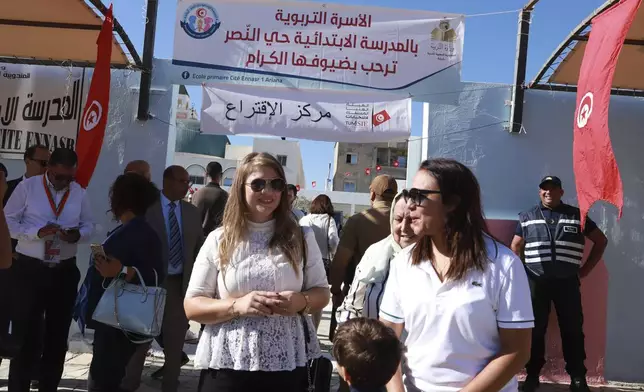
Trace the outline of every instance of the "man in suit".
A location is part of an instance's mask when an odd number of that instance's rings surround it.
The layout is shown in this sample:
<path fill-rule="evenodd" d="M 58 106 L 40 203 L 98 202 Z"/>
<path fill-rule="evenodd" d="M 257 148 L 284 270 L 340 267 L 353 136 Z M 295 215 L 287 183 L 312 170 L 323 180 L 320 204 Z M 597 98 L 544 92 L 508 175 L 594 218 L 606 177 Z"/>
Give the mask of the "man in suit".
<path fill-rule="evenodd" d="M 204 239 L 201 223 L 201 217 L 198 209 L 183 199 L 188 191 L 190 183 L 188 171 L 179 166 L 170 166 L 164 172 L 162 189 L 159 202 L 150 207 L 146 215 L 147 220 L 161 238 L 165 279 L 163 286 L 167 291 L 166 302 L 162 327 L 162 345 L 164 349 L 165 361 L 162 372 L 163 377 L 162 392 L 176 392 L 178 388 L 178 380 L 183 362 L 182 354 L 185 337 L 189 325 L 184 311 L 183 302 L 192 271 L 194 262 Z M 140 384 L 140 379 L 148 347 L 143 344 L 132 358 L 128 367 L 126 377 L 122 384 L 122 388 L 131 391 L 136 390 Z"/>
<path fill-rule="evenodd" d="M 220 187 L 220 183 L 222 175 L 222 167 L 220 163 L 216 162 L 210 162 L 207 167 L 206 171 L 210 181 L 207 185 L 197 191 L 192 198 L 192 204 L 198 208 L 201 214 L 201 218 L 204 237 L 206 237 L 215 229 L 221 225 L 223 218 L 224 209 L 228 198 L 228 193 Z"/>
<path fill-rule="evenodd" d="M 23 158 L 25 165 L 25 174 L 22 176 L 7 182 L 7 190 L 2 198 L 4 207 L 6 205 L 10 197 L 20 182 L 27 178 L 39 175 L 43 175 L 46 171 L 50 155 L 48 148 L 43 145 L 32 145 L 26 149 Z M 0 270 L 0 297 L 5 299 L 0 305 L 0 341 L 5 339 L 9 329 L 11 312 L 8 308 L 11 301 L 7 301 L 10 297 L 11 269 Z M 15 249 L 18 241 L 11 238 L 12 250 L 15 259 Z M 2 361 L 2 350 L 3 352 L 2 343 L 0 343 L 0 364 Z M 37 381 L 33 381 L 31 386 L 37 389 Z M 37 374 L 33 375 L 34 380 L 38 379 Z"/>

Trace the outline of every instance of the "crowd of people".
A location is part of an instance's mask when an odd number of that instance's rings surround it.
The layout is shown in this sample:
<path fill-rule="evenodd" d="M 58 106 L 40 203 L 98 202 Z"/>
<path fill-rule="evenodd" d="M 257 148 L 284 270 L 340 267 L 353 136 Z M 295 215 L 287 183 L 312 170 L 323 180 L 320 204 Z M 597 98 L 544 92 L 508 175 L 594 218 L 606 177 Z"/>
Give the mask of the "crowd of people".
<path fill-rule="evenodd" d="M 102 239 L 102 253 L 94 253 L 79 291 L 81 273 L 76 263 L 77 244 L 95 236 L 88 195 L 74 180 L 77 162 L 74 151 L 33 146 L 25 152 L 25 175 L 7 184 L 6 173 L 0 174 L 0 194 L 4 201 L 0 216 L 0 332 L 0 356 L 10 357 L 9 392 L 25 392 L 35 386 L 42 392 L 56 391 L 61 380 L 72 319 L 93 331 L 93 356 L 88 379 L 88 391 L 135 391 L 141 383 L 141 374 L 151 339 L 139 339 L 92 317 L 104 293 L 114 278 L 143 287 L 162 286 L 166 294 L 160 334 L 154 336 L 164 351 L 165 363 L 156 373 L 164 392 L 179 391 L 180 370 L 189 360 L 183 349 L 190 320 L 202 324 L 194 364 L 201 372 L 199 388 L 203 392 L 250 391 L 325 391 L 325 375 L 310 370 L 323 354 L 316 334 L 323 310 L 332 299 L 334 320 L 330 336 L 341 379 L 340 392 L 487 391 L 518 391 L 517 372 L 528 369 L 523 391 L 531 392 L 539 388 L 539 374 L 545 361 L 545 335 L 551 302 L 555 303 L 572 391 L 587 391 L 580 282 L 600 260 L 608 240 L 590 219 L 582 229 L 578 208 L 564 204 L 561 179 L 549 175 L 539 183 L 540 203 L 522 214 L 510 250 L 489 232 L 483 213 L 479 184 L 469 168 L 451 159 L 432 159 L 422 163 L 409 188 L 400 190 L 393 176 L 378 175 L 370 185 L 371 208 L 352 216 L 339 229 L 331 199 L 322 193 L 313 200 L 307 214 L 295 208 L 297 188 L 287 183 L 284 169 L 270 153 L 251 153 L 241 161 L 228 194 L 220 186 L 222 166 L 214 161 L 207 166 L 208 184 L 186 200 L 191 178 L 182 166 L 166 167 L 160 191 L 151 180 L 150 166 L 144 161 L 131 161 L 109 190 L 109 209 L 117 225 Z M 594 243 L 589 257 L 582 263 L 586 236 Z"/>

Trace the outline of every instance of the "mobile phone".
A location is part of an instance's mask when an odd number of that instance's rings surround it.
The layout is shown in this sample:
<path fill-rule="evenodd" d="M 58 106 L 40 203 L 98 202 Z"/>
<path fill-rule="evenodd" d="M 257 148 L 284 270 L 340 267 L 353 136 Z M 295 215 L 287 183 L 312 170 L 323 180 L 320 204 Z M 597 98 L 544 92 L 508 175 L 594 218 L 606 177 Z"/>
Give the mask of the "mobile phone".
<path fill-rule="evenodd" d="M 104 250 L 102 245 L 98 244 L 91 244 L 90 246 L 92 255 L 95 260 L 98 257 L 96 256 L 100 256 L 105 259 L 107 258 Z"/>

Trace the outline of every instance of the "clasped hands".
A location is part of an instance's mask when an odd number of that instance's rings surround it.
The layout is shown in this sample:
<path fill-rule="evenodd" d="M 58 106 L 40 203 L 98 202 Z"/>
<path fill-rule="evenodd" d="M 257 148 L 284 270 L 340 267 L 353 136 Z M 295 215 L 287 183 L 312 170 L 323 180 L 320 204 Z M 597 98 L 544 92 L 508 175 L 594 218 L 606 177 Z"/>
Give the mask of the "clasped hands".
<path fill-rule="evenodd" d="M 254 291 L 242 297 L 235 300 L 232 310 L 239 315 L 248 316 L 268 316 L 272 315 L 293 316 L 307 307 L 307 301 L 303 294 L 299 292 L 289 291 L 284 291 L 279 293 L 262 291 Z"/>

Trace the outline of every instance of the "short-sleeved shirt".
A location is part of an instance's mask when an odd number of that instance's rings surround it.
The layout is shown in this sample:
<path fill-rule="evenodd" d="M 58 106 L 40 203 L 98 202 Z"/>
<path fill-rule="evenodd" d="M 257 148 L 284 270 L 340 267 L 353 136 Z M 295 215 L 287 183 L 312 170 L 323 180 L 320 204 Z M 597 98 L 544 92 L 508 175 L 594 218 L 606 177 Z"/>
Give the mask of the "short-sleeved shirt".
<path fill-rule="evenodd" d="M 407 350 L 404 382 L 408 391 L 461 391 L 501 350 L 499 329 L 527 329 L 535 326 L 527 276 L 521 260 L 506 247 L 486 236 L 485 242 L 489 260 L 484 270 L 471 270 L 462 281 L 447 281 L 441 282 L 430 261 L 424 261 L 417 265 L 412 265 L 411 254 L 412 247 L 404 249 L 392 262 L 380 310 L 380 318 L 393 323 L 405 325 Z M 501 391 L 505 392 L 516 391 L 518 387 L 517 381 L 514 377 Z"/>
<path fill-rule="evenodd" d="M 548 225 L 549 229 L 551 233 L 556 233 L 557 225 L 562 213 L 565 212 L 566 205 L 562 203 L 554 209 L 550 209 L 546 207 L 540 203 L 541 210 Z M 587 215 L 586 219 L 586 223 L 583 232 L 586 237 L 593 231 L 598 228 L 597 224 L 591 219 Z M 521 222 L 519 222 L 515 231 L 515 235 L 523 238 L 523 232 Z"/>

